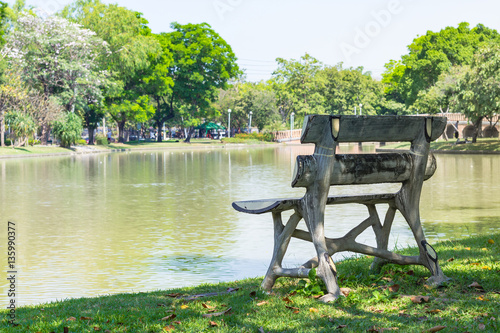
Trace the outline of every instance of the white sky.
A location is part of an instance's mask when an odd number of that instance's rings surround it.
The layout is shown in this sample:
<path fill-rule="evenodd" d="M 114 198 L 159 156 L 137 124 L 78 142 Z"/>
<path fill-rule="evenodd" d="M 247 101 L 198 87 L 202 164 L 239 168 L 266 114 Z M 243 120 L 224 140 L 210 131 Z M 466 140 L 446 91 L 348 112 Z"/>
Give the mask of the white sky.
<path fill-rule="evenodd" d="M 378 78 L 384 70 L 384 64 L 391 59 L 398 59 L 407 52 L 407 47 L 417 35 L 424 35 L 427 30 L 438 31 L 447 26 L 455 26 L 464 21 L 469 22 L 472 27 L 479 23 L 500 31 L 500 2 L 496 0 L 356 0 L 267 0 L 140 0 L 122 0 L 110 1 L 104 0 L 105 3 L 115 3 L 143 13 L 154 33 L 170 31 L 170 23 L 175 21 L 182 24 L 207 22 L 230 44 L 239 60 L 240 67 L 245 68 L 248 81 L 268 80 L 275 67 L 275 59 L 279 57 L 287 59 L 298 59 L 306 53 L 331 66 L 343 61 L 345 67 L 362 66 Z M 71 0 L 26 0 L 27 4 L 52 12 L 59 10 Z M 15 0 L 7 0 L 12 4 Z"/>

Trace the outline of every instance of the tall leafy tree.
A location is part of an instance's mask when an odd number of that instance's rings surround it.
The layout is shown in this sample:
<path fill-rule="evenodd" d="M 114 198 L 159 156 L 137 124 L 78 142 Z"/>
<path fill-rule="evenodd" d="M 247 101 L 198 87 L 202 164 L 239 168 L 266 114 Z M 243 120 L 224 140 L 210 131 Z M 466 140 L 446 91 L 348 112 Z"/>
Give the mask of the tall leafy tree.
<path fill-rule="evenodd" d="M 381 113 L 381 107 L 383 104 L 383 85 L 378 81 L 374 80 L 369 72 L 364 72 L 363 67 L 353 68 L 343 68 L 341 63 L 336 66 L 327 66 L 318 73 L 320 83 L 322 82 L 321 90 L 324 97 L 324 107 L 327 113 L 334 114 L 353 114 L 355 109 L 360 110 L 360 104 L 362 104 L 362 110 L 363 114 L 377 114 Z"/>
<path fill-rule="evenodd" d="M 109 114 L 118 125 L 120 142 L 124 142 L 124 131 L 126 124 L 147 121 L 151 115 L 151 108 L 148 95 L 143 92 L 143 77 L 152 64 L 152 61 L 161 55 L 161 45 L 153 35 L 141 13 L 113 4 L 106 5 L 99 0 L 78 0 L 63 9 L 61 15 L 93 31 L 108 44 L 110 51 L 109 56 L 105 58 L 105 64 L 110 73 L 112 82 L 105 90 L 105 100 Z"/>
<path fill-rule="evenodd" d="M 3 73 L 3 82 L 0 86 L 0 146 L 3 147 L 5 146 L 5 116 L 8 110 L 16 110 L 23 100 L 25 100 L 28 94 L 28 91 L 24 85 L 19 75 L 11 71 L 7 71 L 6 73 Z"/>
<path fill-rule="evenodd" d="M 0 46 L 4 44 L 5 40 L 4 36 L 6 32 L 7 28 L 8 14 L 8 7 L 7 3 L 0 1 Z"/>
<path fill-rule="evenodd" d="M 420 91 L 427 90 L 437 82 L 439 75 L 455 65 L 467 65 L 471 63 L 474 53 L 486 42 L 500 40 L 500 36 L 496 30 L 490 29 L 481 24 L 471 29 L 468 23 L 462 21 L 457 28 L 448 27 L 438 32 L 428 31 L 425 35 L 415 38 L 408 47 L 409 53 L 402 56 L 401 62 L 392 61 L 386 66 L 387 70 L 384 74 L 384 82 L 390 84 L 387 88 L 393 99 L 400 102 L 404 101 L 408 107 L 415 102 Z"/>
<path fill-rule="evenodd" d="M 169 76 L 173 84 L 168 97 L 162 99 L 165 112 L 172 117 L 180 115 L 184 121 L 184 125 L 190 128 L 186 141 L 189 142 L 194 126 L 200 123 L 201 118 L 214 117 L 218 116 L 218 111 L 214 108 L 212 103 L 217 99 L 219 90 L 227 87 L 228 81 L 241 74 L 236 61 L 237 59 L 229 44 L 206 23 L 182 25 L 178 23 L 171 23 L 172 32 L 162 34 L 166 39 L 165 43 L 169 43 L 172 56 L 172 63 L 168 66 Z"/>
<path fill-rule="evenodd" d="M 447 113 L 451 111 L 455 108 L 455 99 L 458 93 L 458 83 L 463 79 L 466 72 L 469 71 L 469 66 L 464 66 L 456 65 L 440 75 L 436 83 L 427 90 L 419 92 L 417 99 L 413 105 L 413 109 L 415 109 L 420 113 L 427 113 L 431 114 L 440 113 Z"/>
<path fill-rule="evenodd" d="M 161 133 L 165 122 L 175 117 L 174 108 L 173 92 L 172 88 L 174 84 L 174 79 L 172 67 L 173 66 L 172 47 L 168 34 L 154 35 L 161 47 L 161 55 L 154 55 L 149 69 L 145 71 L 144 75 L 142 79 L 144 83 L 143 88 L 145 93 L 149 95 L 154 102 L 155 109 L 153 117 L 152 117 L 158 132 Z M 162 142 L 162 135 L 157 135 L 157 142 Z"/>
<path fill-rule="evenodd" d="M 222 116 L 218 118 L 222 123 L 227 124 L 228 116 L 227 110 L 231 108 L 231 128 L 246 128 L 248 125 L 250 112 L 252 112 L 252 125 L 256 126 L 260 131 L 275 121 L 282 121 L 277 108 L 275 94 L 272 86 L 263 82 L 256 83 L 248 82 L 236 82 L 229 88 L 225 90 L 221 90 L 219 94 L 219 98 L 214 105 L 220 112 Z"/>
<path fill-rule="evenodd" d="M 306 53 L 298 60 L 293 59 L 289 60 L 281 58 L 276 59 L 278 66 L 277 70 L 273 72 L 272 82 L 278 102 L 278 106 L 283 122 L 286 122 L 292 112 L 294 112 L 298 120 L 303 119 L 305 115 L 315 113 L 320 114 L 325 112 L 324 106 L 324 98 L 319 89 L 320 84 L 316 75 L 324 65 L 318 60 Z"/>
<path fill-rule="evenodd" d="M 470 70 L 466 71 L 462 79 L 458 81 L 458 92 L 456 96 L 456 108 L 467 116 L 474 123 L 474 131 L 473 142 L 476 142 L 478 136 L 480 135 L 483 118 L 490 119 L 496 114 L 500 113 L 500 44 L 496 43 L 492 43 L 479 50 L 475 55 L 470 66 Z"/>
<path fill-rule="evenodd" d="M 48 124 L 55 120 L 62 111 L 62 107 L 57 102 L 54 98 L 48 97 L 42 93 L 34 89 L 29 87 L 23 82 L 19 73 L 8 69 L 4 75 L 4 83 L 0 85 L 0 125 L 1 146 L 4 146 L 5 122 L 6 116 L 8 116 L 9 125 L 19 133 L 22 133 L 21 137 L 27 140 L 28 134 L 32 133 L 32 125 L 38 127 L 38 124 Z"/>
<path fill-rule="evenodd" d="M 9 36 L 4 51 L 11 65 L 19 69 L 23 80 L 31 87 L 37 89 L 43 93 L 46 99 L 55 97 L 59 100 L 60 104 L 65 106 L 68 111 L 73 111 L 80 95 L 79 91 L 92 89 L 99 90 L 106 80 L 106 72 L 101 69 L 99 59 L 107 53 L 107 44 L 92 32 L 62 18 L 52 16 L 44 19 L 31 14 L 23 14 L 18 19 L 14 29 Z M 41 122 L 42 141 L 47 142 L 49 123 Z"/>

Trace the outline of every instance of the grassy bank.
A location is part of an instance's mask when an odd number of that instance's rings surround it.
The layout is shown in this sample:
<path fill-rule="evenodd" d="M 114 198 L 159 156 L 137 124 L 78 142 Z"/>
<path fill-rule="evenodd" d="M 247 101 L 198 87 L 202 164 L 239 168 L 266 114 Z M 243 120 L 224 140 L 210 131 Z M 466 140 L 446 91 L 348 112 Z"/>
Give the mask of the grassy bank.
<path fill-rule="evenodd" d="M 443 140 L 432 142 L 430 146 L 431 150 L 443 151 L 447 151 L 480 152 L 500 152 L 500 139 L 480 139 L 475 143 L 470 142 L 457 144 L 455 140 L 445 141 Z M 410 149 L 410 143 L 404 143 L 400 143 L 390 144 L 380 148 L 389 149 Z"/>
<path fill-rule="evenodd" d="M 31 154 L 49 154 L 68 153 L 72 151 L 68 149 L 55 146 L 44 146 L 34 145 L 36 146 L 20 147 L 15 148 L 11 147 L 0 147 L 0 157 L 8 155 L 8 156 L 13 155 L 13 156 Z"/>
<path fill-rule="evenodd" d="M 191 143 L 185 143 L 181 140 L 175 140 L 160 142 L 151 142 L 147 141 L 120 143 L 114 143 L 107 145 L 97 145 L 79 146 L 71 149 L 59 147 L 55 145 L 47 146 L 42 146 L 38 145 L 25 147 L 6 147 L 0 148 L 0 156 L 8 156 L 50 154 L 59 154 L 64 153 L 69 154 L 77 152 L 83 152 L 95 150 L 104 151 L 122 150 L 147 149 L 153 150 L 153 149 L 186 148 L 186 149 L 199 147 L 216 146 L 221 146 L 225 145 L 221 141 L 205 139 L 193 139 Z"/>
<path fill-rule="evenodd" d="M 448 285 L 439 289 L 428 289 L 425 285 L 425 280 L 429 275 L 428 271 L 418 266 L 386 265 L 381 274 L 371 275 L 367 269 L 372 259 L 365 257 L 343 261 L 337 265 L 341 287 L 350 288 L 349 294 L 332 304 L 323 304 L 311 297 L 294 294 L 297 284 L 295 279 L 279 279 L 272 293 L 268 295 L 259 289 L 260 278 L 171 290 L 86 298 L 18 308 L 16 314 L 17 327 L 12 327 L 7 323 L 5 306 L 3 306 L 0 332 L 145 332 L 198 332 L 202 331 L 233 332 L 329 332 L 337 329 L 341 332 L 379 332 L 391 330 L 402 332 L 433 332 L 442 328 L 441 332 L 499 332 L 500 326 L 500 234 L 432 244 L 438 252 L 441 266 L 445 274 L 453 280 Z M 418 253 L 416 249 L 410 248 L 399 252 L 414 255 Z M 220 293 L 216 295 L 200 297 L 207 293 Z M 411 296 L 424 296 L 419 299 Z"/>

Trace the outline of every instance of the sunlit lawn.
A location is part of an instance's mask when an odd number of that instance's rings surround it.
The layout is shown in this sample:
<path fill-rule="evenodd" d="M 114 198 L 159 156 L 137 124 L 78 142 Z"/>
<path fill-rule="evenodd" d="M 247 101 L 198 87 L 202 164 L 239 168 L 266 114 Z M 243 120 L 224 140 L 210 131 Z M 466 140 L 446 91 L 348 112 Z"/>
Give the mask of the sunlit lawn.
<path fill-rule="evenodd" d="M 443 140 L 436 141 L 431 143 L 431 150 L 441 150 L 464 151 L 491 151 L 500 152 L 500 140 L 497 138 L 489 138 L 487 139 L 478 139 L 476 143 L 471 143 L 471 142 L 456 144 L 456 140 L 451 140 L 447 141 Z M 393 143 L 380 148 L 389 149 L 410 149 L 410 143 Z"/>
<path fill-rule="evenodd" d="M 9 146 L 7 147 L 0 148 L 0 155 L 15 155 L 36 154 L 43 154 L 64 153 L 68 153 L 72 151 L 69 149 L 63 148 L 56 146 L 44 146 L 34 145 L 36 146 L 20 147 L 16 147 L 14 148 Z"/>
<path fill-rule="evenodd" d="M 8 326 L 5 307 L 1 311 L 0 332 L 65 332 L 97 332 L 327 332 L 437 332 L 500 332 L 500 234 L 496 234 L 433 244 L 439 255 L 439 261 L 444 273 L 453 280 L 441 289 L 429 289 L 424 284 L 429 272 L 419 266 L 386 265 L 380 274 L 371 274 L 368 268 L 372 259 L 364 257 L 344 261 L 337 264 L 340 286 L 349 288 L 348 295 L 334 303 L 324 304 L 311 297 L 295 294 L 297 279 L 279 278 L 272 294 L 266 294 L 259 289 L 260 278 L 187 288 L 69 300 L 19 308 L 16 312 L 18 327 Z M 218 292 L 219 295 L 190 299 L 189 296 Z M 417 250 L 411 247 L 399 252 L 415 256 Z"/>
<path fill-rule="evenodd" d="M 172 140 L 161 142 L 162 143 L 157 142 L 145 141 L 121 143 L 114 143 L 107 145 L 95 145 L 81 146 L 77 149 L 88 151 L 93 150 L 100 150 L 105 151 L 109 150 L 138 149 L 155 149 L 178 148 L 191 148 L 211 146 L 221 146 L 225 145 L 218 140 L 202 139 L 192 139 L 190 143 L 185 143 L 181 140 Z M 0 147 L 0 155 L 15 155 L 38 154 L 67 153 L 75 152 L 74 148 L 70 149 L 58 147 L 57 145 L 42 146 L 40 145 L 33 145 L 35 146 L 19 147 L 13 147 L 9 146 L 5 147 Z"/>

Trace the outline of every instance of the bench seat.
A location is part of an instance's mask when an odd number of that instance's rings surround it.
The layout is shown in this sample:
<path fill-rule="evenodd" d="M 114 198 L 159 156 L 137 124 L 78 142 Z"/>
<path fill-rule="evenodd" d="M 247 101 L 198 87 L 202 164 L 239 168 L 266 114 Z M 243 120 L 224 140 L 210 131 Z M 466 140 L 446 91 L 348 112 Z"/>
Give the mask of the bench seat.
<path fill-rule="evenodd" d="M 237 211 L 252 214 L 261 214 L 271 212 L 281 212 L 293 209 L 299 205 L 301 198 L 288 198 L 284 199 L 266 199 L 242 201 L 236 201 L 232 203 L 232 207 Z M 353 203 L 364 204 L 371 204 L 388 203 L 393 201 L 397 193 L 384 193 L 382 194 L 352 195 L 346 196 L 329 196 L 326 205 L 345 204 Z"/>

